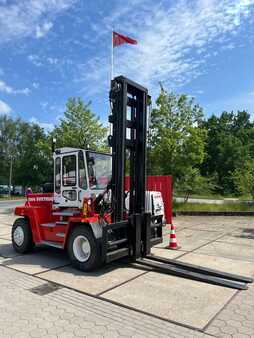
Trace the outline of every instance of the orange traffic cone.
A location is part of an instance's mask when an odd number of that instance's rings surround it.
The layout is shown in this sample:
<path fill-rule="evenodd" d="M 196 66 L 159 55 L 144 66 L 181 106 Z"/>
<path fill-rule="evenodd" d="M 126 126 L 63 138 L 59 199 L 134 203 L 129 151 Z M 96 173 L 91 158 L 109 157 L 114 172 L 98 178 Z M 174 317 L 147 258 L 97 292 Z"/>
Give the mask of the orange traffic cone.
<path fill-rule="evenodd" d="M 176 229 L 175 225 L 171 224 L 170 237 L 170 239 L 168 249 L 176 250 L 180 248 L 180 246 L 178 246 L 177 239 L 176 240 L 176 235 L 175 231 Z"/>

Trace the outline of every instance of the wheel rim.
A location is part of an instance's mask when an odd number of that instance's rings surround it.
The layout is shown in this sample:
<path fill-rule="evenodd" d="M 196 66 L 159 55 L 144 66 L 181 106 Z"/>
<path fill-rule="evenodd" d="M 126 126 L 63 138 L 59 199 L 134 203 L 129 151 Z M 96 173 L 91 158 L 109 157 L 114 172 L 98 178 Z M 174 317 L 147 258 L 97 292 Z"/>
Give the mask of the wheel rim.
<path fill-rule="evenodd" d="M 90 258 L 91 252 L 91 247 L 89 242 L 86 236 L 82 235 L 80 235 L 76 237 L 73 243 L 73 252 L 76 259 L 81 262 L 86 262 Z"/>
<path fill-rule="evenodd" d="M 17 246 L 21 246 L 24 242 L 24 236 L 25 238 L 23 228 L 20 226 L 18 226 L 14 231 L 13 237 L 14 241 Z"/>

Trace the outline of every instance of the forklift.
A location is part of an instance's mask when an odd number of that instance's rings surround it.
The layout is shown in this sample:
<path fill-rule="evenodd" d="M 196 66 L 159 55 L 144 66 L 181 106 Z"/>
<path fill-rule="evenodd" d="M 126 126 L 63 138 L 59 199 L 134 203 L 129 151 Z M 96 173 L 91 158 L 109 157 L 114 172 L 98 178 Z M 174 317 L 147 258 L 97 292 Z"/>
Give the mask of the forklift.
<path fill-rule="evenodd" d="M 253 282 L 252 278 L 222 272 L 215 270 L 156 256 L 151 254 L 151 247 L 163 242 L 163 228 L 164 224 L 163 209 L 163 202 L 160 195 L 146 191 L 146 150 L 147 128 L 147 113 L 150 100 L 147 89 L 123 76 L 118 76 L 111 81 L 110 95 L 111 113 L 108 120 L 112 125 L 112 134 L 108 138 L 109 145 L 112 149 L 112 154 L 105 154 L 81 149 L 67 148 L 53 149 L 54 165 L 54 193 L 29 194 L 25 205 L 16 207 L 15 214 L 21 216 L 14 223 L 12 229 L 12 241 L 14 249 L 20 253 L 29 252 L 36 243 L 51 246 L 61 249 L 67 249 L 72 264 L 77 268 L 83 271 L 90 271 L 99 268 L 103 265 L 119 259 L 127 258 L 128 265 L 133 263 L 149 270 L 231 288 L 244 290 L 248 288 L 247 284 Z M 125 188 L 125 177 L 128 171 L 130 179 L 129 192 Z"/>

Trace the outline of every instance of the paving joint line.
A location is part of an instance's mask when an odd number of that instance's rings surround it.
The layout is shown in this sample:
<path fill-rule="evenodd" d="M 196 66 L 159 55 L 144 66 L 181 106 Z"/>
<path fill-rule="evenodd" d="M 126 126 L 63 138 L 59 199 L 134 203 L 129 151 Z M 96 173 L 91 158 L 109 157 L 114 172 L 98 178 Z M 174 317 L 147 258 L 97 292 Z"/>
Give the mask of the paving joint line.
<path fill-rule="evenodd" d="M 236 291 L 222 307 L 208 322 L 203 328 L 204 333 L 212 323 L 226 307 L 235 299 L 240 292 L 240 291 L 244 291 L 242 290 L 236 290 Z"/>
<path fill-rule="evenodd" d="M 115 289 L 124 285 L 137 279 L 150 272 L 151 271 L 146 271 L 142 273 L 129 279 L 128 280 L 121 283 L 117 285 L 107 289 L 95 295 L 98 297 L 99 297 L 104 294 Z"/>
<path fill-rule="evenodd" d="M 242 244 L 239 244 L 225 241 L 221 240 L 218 240 L 219 243 L 229 244 L 234 245 L 242 246 Z M 249 248 L 254 248 L 254 246 L 252 245 L 244 244 L 244 246 L 247 246 Z M 254 239 L 249 239 L 252 240 Z M 234 237 L 233 235 L 232 237 Z M 239 238 L 238 236 L 237 238 Z M 246 237 L 245 239 L 247 239 Z"/>
<path fill-rule="evenodd" d="M 164 318 L 148 312 L 143 311 L 127 305 L 110 300 L 106 298 L 88 293 L 63 284 L 58 282 L 53 282 L 56 284 L 62 286 L 67 289 L 71 290 L 80 294 L 82 294 L 92 298 L 101 300 L 107 303 L 113 304 L 123 308 L 131 310 L 135 312 L 155 318 L 175 325 L 181 327 L 189 329 L 197 332 L 204 333 L 202 329 L 186 324 L 172 320 Z M 34 276 L 26 272 L 21 272 L 18 270 L 9 266 L 4 266 L 3 264 L 3 267 L 19 272 L 27 276 L 29 276 L 33 278 L 37 278 L 43 281 L 48 282 L 50 281 L 38 275 Z"/>
<path fill-rule="evenodd" d="M 222 236 L 226 236 L 223 234 L 216 238 L 207 242 L 208 243 L 203 244 L 200 246 L 189 251 L 185 253 L 180 256 L 179 255 L 176 259 L 180 258 L 190 253 L 194 253 L 197 250 L 201 248 L 206 246 L 207 245 L 211 244 L 217 241 L 218 239 L 224 237 Z"/>
<path fill-rule="evenodd" d="M 46 273 L 52 271 L 60 269 L 64 267 L 70 266 L 72 264 L 70 263 L 62 265 L 56 267 L 50 268 L 46 270 L 32 274 L 30 275 L 32 276 L 36 276 L 40 274 Z"/>

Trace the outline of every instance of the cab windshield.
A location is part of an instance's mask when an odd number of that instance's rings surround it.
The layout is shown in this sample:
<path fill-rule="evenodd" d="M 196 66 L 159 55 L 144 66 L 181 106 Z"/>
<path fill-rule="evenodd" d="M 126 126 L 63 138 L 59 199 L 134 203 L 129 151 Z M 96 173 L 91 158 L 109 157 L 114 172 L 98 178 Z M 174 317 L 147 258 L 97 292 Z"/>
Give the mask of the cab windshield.
<path fill-rule="evenodd" d="M 86 155 L 88 171 L 89 185 L 90 189 L 95 190 L 102 190 L 106 189 L 107 186 L 111 179 L 112 173 L 112 159 L 111 155 L 98 153 L 94 152 L 86 152 Z"/>

